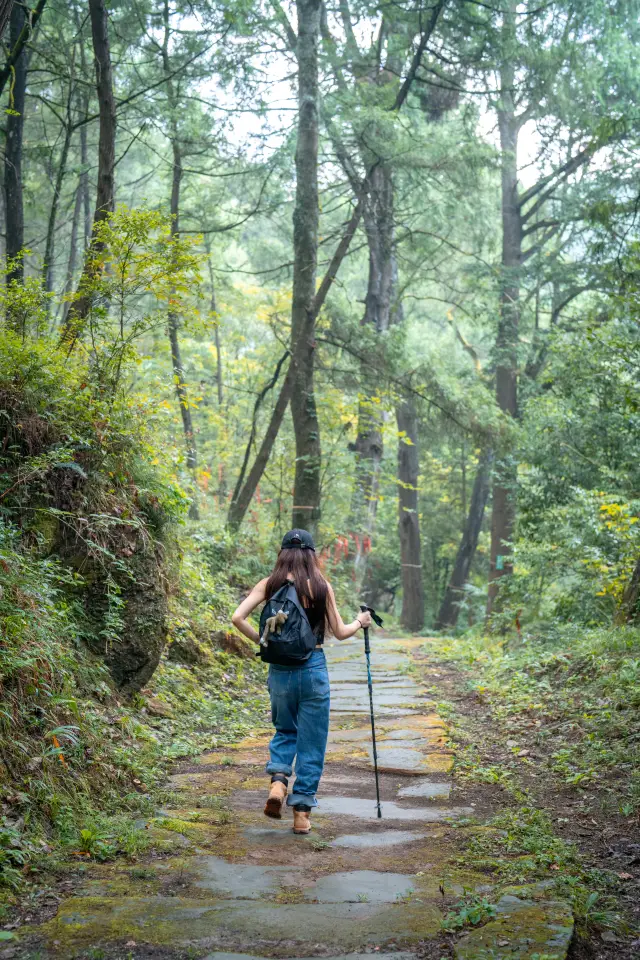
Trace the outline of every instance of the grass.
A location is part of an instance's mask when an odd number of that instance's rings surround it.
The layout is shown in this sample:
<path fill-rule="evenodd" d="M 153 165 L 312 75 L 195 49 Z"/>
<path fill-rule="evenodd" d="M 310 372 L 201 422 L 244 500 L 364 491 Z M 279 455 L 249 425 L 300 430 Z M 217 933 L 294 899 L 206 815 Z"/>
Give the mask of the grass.
<path fill-rule="evenodd" d="M 459 639 L 430 641 L 428 648 L 467 671 L 470 687 L 480 701 L 488 705 L 497 721 L 514 731 L 515 739 L 520 731 L 548 761 L 550 772 L 559 780 L 570 787 L 597 786 L 604 803 L 625 816 L 636 815 L 640 807 L 640 630 L 627 628 L 589 629 L 565 625 L 519 642 L 500 638 L 468 635 Z"/>
<path fill-rule="evenodd" d="M 552 816 L 539 806 L 545 801 L 531 795 L 524 775 L 530 762 L 529 751 L 535 752 L 538 769 L 546 763 L 548 787 L 559 782 L 579 794 L 596 783 L 613 811 L 637 815 L 636 772 L 630 768 L 629 756 L 637 756 L 635 747 L 628 745 L 638 731 L 637 706 L 638 694 L 634 687 L 636 652 L 640 652 L 640 635 L 633 630 L 577 632 L 569 628 L 543 642 L 541 638 L 515 647 L 500 639 L 468 636 L 457 640 L 433 640 L 426 646 L 429 653 L 467 672 L 468 685 L 485 714 L 482 723 L 489 738 L 479 743 L 477 721 L 450 705 L 447 714 L 456 748 L 455 780 L 499 786 L 503 792 L 506 806 L 478 830 L 459 822 L 464 851 L 457 862 L 464 867 L 473 862 L 475 868 L 488 874 L 497 888 L 548 883 L 548 897 L 568 900 L 572 907 L 579 938 L 604 929 L 629 932 L 616 904 L 623 887 L 616 872 L 590 868 L 576 845 L 557 836 Z M 486 756 L 493 739 L 508 750 L 508 757 L 495 764 Z M 460 924 L 460 916 L 449 915 L 445 923 Z M 469 901 L 462 901 L 464 926 Z"/>

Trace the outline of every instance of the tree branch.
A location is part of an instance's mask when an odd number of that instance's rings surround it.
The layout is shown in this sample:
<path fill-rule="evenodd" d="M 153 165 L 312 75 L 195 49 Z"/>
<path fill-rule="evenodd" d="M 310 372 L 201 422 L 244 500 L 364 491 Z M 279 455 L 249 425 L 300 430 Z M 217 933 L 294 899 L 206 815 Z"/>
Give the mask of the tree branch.
<path fill-rule="evenodd" d="M 240 493 L 244 480 L 252 446 L 254 442 L 257 429 L 257 419 L 260 408 L 267 394 L 275 385 L 279 378 L 283 364 L 290 355 L 290 351 L 286 350 L 282 357 L 278 360 L 273 376 L 259 393 L 254 404 L 250 434 L 248 439 L 242 464 L 232 497 L 232 504 L 236 502 Z"/>
<path fill-rule="evenodd" d="M 521 195 L 517 202 L 520 208 L 540 193 L 550 183 L 557 181 L 551 189 L 545 193 L 544 197 L 539 199 L 535 205 L 522 215 L 522 221 L 526 222 L 534 213 L 542 202 L 555 190 L 558 184 L 566 179 L 581 166 L 589 161 L 602 144 L 592 141 L 582 150 L 569 159 L 557 169 L 541 179 Z"/>
<path fill-rule="evenodd" d="M 434 31 L 440 14 L 448 0 L 437 0 L 433 10 L 426 29 L 421 36 L 419 44 L 406 77 L 399 91 L 393 106 L 393 111 L 399 110 L 405 101 L 420 65 L 426 46 Z"/>
<path fill-rule="evenodd" d="M 24 25 L 13 48 L 10 52 L 6 62 L 0 73 L 0 95 L 1 95 L 14 67 L 24 48 L 29 41 L 34 32 L 46 4 L 46 0 L 39 0 L 33 11 L 27 11 Z"/>

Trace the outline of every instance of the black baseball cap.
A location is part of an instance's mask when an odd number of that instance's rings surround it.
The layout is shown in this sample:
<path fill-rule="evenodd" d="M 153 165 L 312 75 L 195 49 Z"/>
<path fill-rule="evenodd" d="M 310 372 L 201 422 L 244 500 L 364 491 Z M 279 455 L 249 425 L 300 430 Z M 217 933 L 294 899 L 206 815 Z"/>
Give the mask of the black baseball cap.
<path fill-rule="evenodd" d="M 290 549 L 294 548 L 307 549 L 315 551 L 315 547 L 313 539 L 311 535 L 308 531 L 301 529 L 293 529 L 286 533 L 282 541 L 281 549 Z"/>

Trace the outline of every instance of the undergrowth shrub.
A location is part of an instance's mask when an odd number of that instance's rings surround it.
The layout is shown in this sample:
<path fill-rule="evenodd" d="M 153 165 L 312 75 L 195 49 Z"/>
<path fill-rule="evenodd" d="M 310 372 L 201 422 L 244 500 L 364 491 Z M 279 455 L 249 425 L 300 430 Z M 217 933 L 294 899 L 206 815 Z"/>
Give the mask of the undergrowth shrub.
<path fill-rule="evenodd" d="M 553 627 L 535 634 L 525 634 L 522 639 L 468 634 L 458 639 L 437 641 L 444 655 L 461 663 L 474 672 L 470 684 L 481 697 L 489 699 L 496 715 L 503 720 L 515 719 L 526 722 L 538 731 L 539 748 L 554 773 L 568 785 L 577 788 L 589 784 L 597 784 L 623 814 L 631 816 L 640 808 L 640 724 L 638 720 L 640 704 L 640 629 L 615 627 L 589 629 L 575 625 L 557 623 Z"/>

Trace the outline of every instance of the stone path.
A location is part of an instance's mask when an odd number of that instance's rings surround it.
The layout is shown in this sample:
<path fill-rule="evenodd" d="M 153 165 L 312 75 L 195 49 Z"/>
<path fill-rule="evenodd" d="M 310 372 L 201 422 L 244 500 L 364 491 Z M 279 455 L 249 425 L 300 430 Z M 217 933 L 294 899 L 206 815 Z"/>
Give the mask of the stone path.
<path fill-rule="evenodd" d="M 328 957 L 355 960 L 374 951 L 401 960 L 412 960 L 419 946 L 440 936 L 444 897 L 474 892 L 491 898 L 493 891 L 486 875 L 452 862 L 451 822 L 473 818 L 474 810 L 452 786 L 450 772 L 453 762 L 444 724 L 412 670 L 411 650 L 421 642 L 375 638 L 372 658 L 381 773 L 382 820 L 376 818 L 366 674 L 361 640 L 326 645 L 332 681 L 332 726 L 327 760 L 311 837 L 293 836 L 289 810 L 282 821 L 268 821 L 261 813 L 268 781 L 264 772 L 268 735 L 243 741 L 233 749 L 209 754 L 196 766 L 171 778 L 179 803 L 140 828 L 151 832 L 156 850 L 145 866 L 95 865 L 77 894 L 61 904 L 56 916 L 40 930 L 47 953 L 68 958 L 99 944 L 102 957 L 135 956 L 135 947 L 176 950 L 212 960 L 247 960 L 258 957 Z M 503 892 L 492 900 L 497 906 L 497 919 L 457 939 L 455 952 L 459 960 L 510 958 L 564 959 L 572 932 L 572 919 L 566 905 Z"/>

